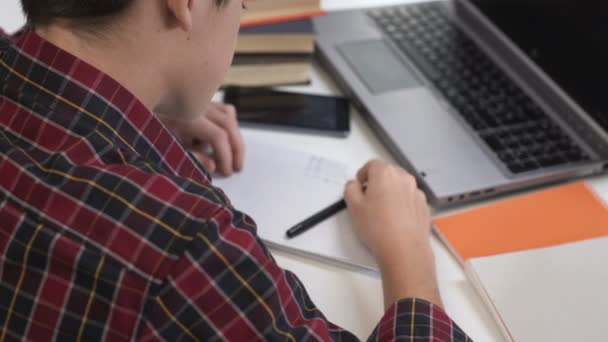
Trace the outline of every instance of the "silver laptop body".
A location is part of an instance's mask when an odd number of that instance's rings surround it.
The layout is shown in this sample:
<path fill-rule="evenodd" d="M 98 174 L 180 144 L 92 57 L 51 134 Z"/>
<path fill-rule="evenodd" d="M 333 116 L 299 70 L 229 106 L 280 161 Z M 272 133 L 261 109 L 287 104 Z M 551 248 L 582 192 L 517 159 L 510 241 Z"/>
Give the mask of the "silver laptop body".
<path fill-rule="evenodd" d="M 422 188 L 426 191 L 432 204 L 440 206 L 492 196 L 497 194 L 599 173 L 607 169 L 608 151 L 608 134 L 558 86 L 469 1 L 459 0 L 434 3 L 503 70 L 515 81 L 580 148 L 586 156 L 585 160 L 516 173 L 512 172 L 446 97 L 421 69 L 421 64 L 400 49 L 396 42 L 387 36 L 387 32 L 373 16 L 376 9 L 355 10 L 333 13 L 314 19 L 319 54 L 324 64 L 367 119 L 371 126 L 400 163 L 416 175 Z M 416 3 L 394 7 L 405 8 L 424 5 Z"/>

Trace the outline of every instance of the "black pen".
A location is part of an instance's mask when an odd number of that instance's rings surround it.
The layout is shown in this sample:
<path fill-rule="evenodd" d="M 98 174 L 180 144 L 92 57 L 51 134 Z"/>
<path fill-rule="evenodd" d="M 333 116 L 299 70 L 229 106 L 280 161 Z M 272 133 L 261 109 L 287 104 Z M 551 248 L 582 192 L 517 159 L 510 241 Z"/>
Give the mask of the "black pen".
<path fill-rule="evenodd" d="M 292 238 L 308 230 L 324 220 L 346 208 L 346 203 L 343 199 L 339 201 L 314 214 L 310 217 L 299 223 L 287 230 L 286 234 L 288 238 Z"/>

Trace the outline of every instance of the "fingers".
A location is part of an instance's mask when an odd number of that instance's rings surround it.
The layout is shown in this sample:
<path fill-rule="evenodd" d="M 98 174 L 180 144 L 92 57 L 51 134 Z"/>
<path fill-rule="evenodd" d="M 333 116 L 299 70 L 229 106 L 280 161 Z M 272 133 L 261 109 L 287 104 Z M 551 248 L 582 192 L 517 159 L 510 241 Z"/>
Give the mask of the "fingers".
<path fill-rule="evenodd" d="M 194 153 L 196 158 L 212 173 L 217 167 L 224 175 L 229 176 L 235 171 L 240 171 L 243 167 L 245 149 L 244 144 L 237 121 L 235 108 L 231 105 L 211 103 L 204 114 L 192 120 L 182 120 L 173 118 L 169 116 L 158 115 L 167 128 L 171 130 L 182 143 Z M 209 153 L 200 153 L 195 150 L 202 144 L 213 148 L 213 155 L 211 158 Z"/>
<path fill-rule="evenodd" d="M 368 162 L 358 171 L 357 176 L 357 180 L 361 183 L 363 184 L 368 183 L 369 177 L 376 173 L 377 173 L 378 169 L 382 168 L 384 166 L 388 165 L 388 164 L 382 161 L 378 160 L 372 160 Z"/>
<path fill-rule="evenodd" d="M 350 180 L 346 185 L 344 193 L 344 198 L 346 203 L 349 208 L 352 208 L 362 201 L 364 196 L 362 184 L 354 180 Z"/>
<path fill-rule="evenodd" d="M 216 164 L 214 160 L 205 153 L 193 151 L 190 152 L 194 155 L 194 156 L 210 173 L 214 173 L 216 169 Z"/>
<path fill-rule="evenodd" d="M 417 190 L 417 182 L 414 176 L 413 176 L 401 167 L 379 160 L 371 160 L 360 169 L 357 174 L 357 179 L 361 184 L 370 185 L 372 183 L 376 183 L 380 181 L 386 181 L 390 179 L 399 179 L 400 184 L 403 184 L 412 190 Z"/>
<path fill-rule="evenodd" d="M 198 118 L 190 121 L 178 121 L 177 124 L 179 139 L 193 152 L 197 152 L 196 146 L 205 145 L 212 147 L 212 153 L 195 153 L 196 158 L 212 173 L 217 169 L 223 174 L 227 176 L 231 175 L 235 171 L 239 171 L 243 168 L 244 152 L 244 143 L 237 123 L 235 110 L 233 106 L 213 103 L 208 107 L 206 112 Z"/>
<path fill-rule="evenodd" d="M 419 197 L 422 202 L 427 203 L 427 197 L 425 193 L 421 190 L 417 190 L 417 196 Z"/>
<path fill-rule="evenodd" d="M 229 164 L 230 172 L 233 170 L 238 171 L 242 170 L 243 165 L 245 148 L 242 136 L 239 128 L 234 105 L 216 104 L 210 107 L 206 115 L 208 119 L 218 126 L 223 129 L 227 136 L 228 145 L 231 152 L 231 166 Z"/>
<path fill-rule="evenodd" d="M 224 129 L 210 120 L 205 120 L 201 123 L 199 132 L 202 134 L 202 140 L 211 145 L 213 149 L 213 157 L 220 172 L 226 176 L 232 175 L 233 169 L 233 157 L 228 134 Z"/>

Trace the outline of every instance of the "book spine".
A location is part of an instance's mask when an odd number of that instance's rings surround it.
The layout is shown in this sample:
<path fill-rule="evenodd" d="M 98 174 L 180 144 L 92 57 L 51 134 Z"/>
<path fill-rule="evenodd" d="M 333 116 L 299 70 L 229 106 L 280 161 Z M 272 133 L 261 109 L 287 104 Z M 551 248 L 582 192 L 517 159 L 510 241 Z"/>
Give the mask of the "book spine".
<path fill-rule="evenodd" d="M 292 34 L 313 35 L 314 33 L 313 24 L 311 18 L 304 18 L 306 19 L 292 21 L 269 24 L 244 27 L 241 28 L 239 35 L 263 35 Z"/>
<path fill-rule="evenodd" d="M 319 11 L 303 13 L 272 18 L 269 18 L 254 20 L 245 21 L 241 22 L 241 27 L 246 27 L 260 25 L 272 24 L 290 21 L 301 20 L 318 16 L 326 15 L 328 13 L 323 10 L 319 10 Z"/>
<path fill-rule="evenodd" d="M 309 53 L 292 53 L 288 54 L 280 53 L 267 53 L 261 54 L 236 54 L 233 60 L 232 65 L 254 64 L 265 64 L 298 63 L 307 63 L 312 64 L 313 54 Z"/>

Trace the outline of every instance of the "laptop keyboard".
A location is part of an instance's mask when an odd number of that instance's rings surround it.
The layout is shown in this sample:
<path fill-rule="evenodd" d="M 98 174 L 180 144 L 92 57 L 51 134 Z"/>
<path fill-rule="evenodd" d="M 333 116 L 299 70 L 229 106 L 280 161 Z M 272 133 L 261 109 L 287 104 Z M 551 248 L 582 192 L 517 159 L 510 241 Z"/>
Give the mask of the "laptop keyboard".
<path fill-rule="evenodd" d="M 518 174 L 555 166 L 589 160 L 589 156 L 484 53 L 479 47 L 448 19 L 437 3 L 418 4 L 370 10 L 369 14 L 401 50 L 407 55 L 446 98 L 512 173 Z"/>

